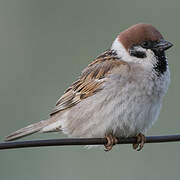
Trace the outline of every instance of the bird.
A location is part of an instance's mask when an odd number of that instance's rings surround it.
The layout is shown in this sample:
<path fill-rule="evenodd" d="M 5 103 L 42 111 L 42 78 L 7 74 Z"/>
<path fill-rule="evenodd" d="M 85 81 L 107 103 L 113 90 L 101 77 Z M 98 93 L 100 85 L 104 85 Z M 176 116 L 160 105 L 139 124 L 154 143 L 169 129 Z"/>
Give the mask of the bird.
<path fill-rule="evenodd" d="M 163 98 L 167 92 L 170 81 L 170 72 L 165 51 L 173 46 L 173 44 L 165 40 L 160 32 L 152 24 L 138 23 L 119 33 L 113 42 L 111 47 L 94 59 L 81 73 L 77 79 L 64 93 L 58 100 L 48 119 L 35 123 L 16 131 L 5 137 L 5 141 L 11 141 L 38 132 L 46 133 L 47 132 L 62 132 L 70 137 L 85 138 L 106 138 L 105 151 L 110 151 L 117 142 L 117 138 L 136 137 L 137 141 L 133 145 L 133 149 L 140 151 L 144 146 L 146 139 L 145 135 L 147 131 L 158 118 L 162 104 Z"/>

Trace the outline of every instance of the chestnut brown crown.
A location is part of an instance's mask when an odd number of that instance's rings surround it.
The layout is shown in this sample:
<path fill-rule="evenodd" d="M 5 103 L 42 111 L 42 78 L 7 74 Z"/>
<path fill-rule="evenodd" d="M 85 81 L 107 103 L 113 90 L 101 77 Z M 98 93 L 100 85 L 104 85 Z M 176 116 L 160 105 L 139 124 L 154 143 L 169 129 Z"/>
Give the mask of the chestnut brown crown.
<path fill-rule="evenodd" d="M 135 45 L 139 44 L 145 41 L 157 41 L 157 42 L 163 39 L 163 37 L 159 31 L 154 27 L 150 24 L 146 24 L 140 23 L 135 25 L 134 25 L 130 27 L 124 31 L 122 32 L 118 35 L 118 39 L 123 45 L 126 49 L 128 49 Z"/>

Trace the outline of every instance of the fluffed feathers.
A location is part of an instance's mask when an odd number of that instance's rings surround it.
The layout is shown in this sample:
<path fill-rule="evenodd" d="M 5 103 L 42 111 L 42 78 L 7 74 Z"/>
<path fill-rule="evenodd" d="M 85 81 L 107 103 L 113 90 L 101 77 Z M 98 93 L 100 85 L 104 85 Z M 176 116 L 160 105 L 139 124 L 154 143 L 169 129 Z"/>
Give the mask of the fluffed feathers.
<path fill-rule="evenodd" d="M 99 56 L 82 71 L 81 75 L 78 80 L 73 83 L 65 92 L 63 96 L 57 101 L 56 106 L 52 111 L 50 115 L 52 116 L 60 111 L 64 110 L 73 106 L 80 102 L 84 99 L 93 95 L 102 89 L 102 84 L 106 81 L 106 77 L 114 71 L 123 66 L 124 65 L 129 67 L 128 63 L 125 62 L 116 57 L 116 53 L 112 50 L 108 50 Z"/>
<path fill-rule="evenodd" d="M 61 116 L 60 114 L 67 110 L 65 109 L 71 108 L 83 100 L 97 93 L 97 92 L 102 90 L 102 86 L 103 84 L 106 80 L 107 76 L 111 74 L 113 70 L 113 73 L 118 72 L 118 69 L 124 65 L 128 67 L 130 66 L 125 62 L 117 58 L 116 53 L 112 50 L 108 50 L 102 54 L 95 59 L 92 63 L 88 65 L 88 67 L 84 69 L 80 76 L 78 80 L 73 83 L 65 92 L 63 96 L 58 100 L 55 107 L 52 111 L 50 115 L 50 119 L 42 121 L 39 122 L 28 126 L 14 132 L 9 135 L 5 138 L 5 141 L 11 141 L 40 131 L 41 132 L 56 132 L 61 130 L 60 127 Z"/>

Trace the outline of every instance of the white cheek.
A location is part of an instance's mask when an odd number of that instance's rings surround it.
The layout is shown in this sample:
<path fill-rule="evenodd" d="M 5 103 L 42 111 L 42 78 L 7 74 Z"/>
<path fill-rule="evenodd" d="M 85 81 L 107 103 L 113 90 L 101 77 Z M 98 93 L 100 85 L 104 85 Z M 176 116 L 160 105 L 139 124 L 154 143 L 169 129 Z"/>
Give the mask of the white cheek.
<path fill-rule="evenodd" d="M 111 50 L 117 51 L 116 52 L 118 57 L 124 60 L 125 61 L 132 61 L 132 59 L 128 52 L 127 51 L 124 47 L 118 40 L 117 38 L 116 38 L 112 45 Z"/>
<path fill-rule="evenodd" d="M 116 51 L 118 57 L 123 60 L 127 62 L 139 63 L 146 69 L 151 71 L 153 67 L 153 63 L 154 64 L 156 63 L 156 59 L 154 55 L 153 51 L 149 50 L 149 49 L 147 50 L 141 47 L 137 47 L 137 50 L 142 51 L 144 51 L 146 53 L 146 57 L 144 58 L 139 58 L 131 56 L 130 56 L 129 52 L 125 49 L 121 42 L 119 42 L 117 38 L 116 38 L 112 45 L 111 49 L 115 51 Z"/>
<path fill-rule="evenodd" d="M 157 61 L 156 57 L 155 56 L 153 51 L 149 49 L 147 50 L 146 51 L 146 58 L 143 58 L 142 65 L 147 72 L 150 71 L 148 72 L 152 73 L 153 68 Z"/>
<path fill-rule="evenodd" d="M 141 59 L 143 58 L 139 58 L 132 56 L 130 56 L 129 52 L 125 49 L 121 42 L 118 41 L 118 38 L 116 38 L 112 45 L 111 49 L 115 51 L 116 51 L 118 57 L 123 60 L 127 62 L 140 63 L 142 63 L 143 62 L 145 58 Z M 145 50 L 144 49 L 140 47 L 135 47 L 138 49 L 136 50 L 143 51 L 147 51 Z"/>

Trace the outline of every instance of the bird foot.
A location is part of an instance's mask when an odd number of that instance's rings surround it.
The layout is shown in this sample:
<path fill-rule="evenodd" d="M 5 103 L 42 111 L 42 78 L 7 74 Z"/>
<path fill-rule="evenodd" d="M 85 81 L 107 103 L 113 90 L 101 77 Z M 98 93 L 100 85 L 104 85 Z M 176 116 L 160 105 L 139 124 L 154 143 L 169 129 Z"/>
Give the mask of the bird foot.
<path fill-rule="evenodd" d="M 107 140 L 107 144 L 103 145 L 105 146 L 105 149 L 104 149 L 106 152 L 110 151 L 115 144 L 117 144 L 118 141 L 116 137 L 111 134 L 106 135 L 105 137 Z"/>
<path fill-rule="evenodd" d="M 141 133 L 140 133 L 136 136 L 137 138 L 137 143 L 134 143 L 133 145 L 133 149 L 137 150 L 138 151 L 142 150 L 142 148 L 143 148 L 146 141 L 146 137 Z"/>

